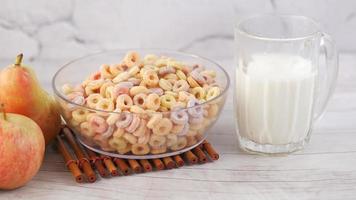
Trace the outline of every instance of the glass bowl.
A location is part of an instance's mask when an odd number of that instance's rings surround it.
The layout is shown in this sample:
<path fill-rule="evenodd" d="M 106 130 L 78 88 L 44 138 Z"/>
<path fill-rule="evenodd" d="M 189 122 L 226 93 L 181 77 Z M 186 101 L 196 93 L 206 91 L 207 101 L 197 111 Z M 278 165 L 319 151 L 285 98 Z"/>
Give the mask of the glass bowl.
<path fill-rule="evenodd" d="M 170 156 L 183 153 L 195 147 L 204 141 L 210 131 L 209 130 L 216 121 L 224 105 L 230 80 L 226 71 L 218 64 L 205 58 L 198 56 L 170 50 L 158 49 L 121 49 L 102 52 L 82 57 L 74 60 L 64 65 L 54 76 L 52 81 L 55 97 L 61 108 L 61 114 L 66 123 L 74 132 L 79 141 L 86 147 L 99 153 L 110 156 L 128 159 L 149 159 Z M 164 56 L 171 57 L 186 64 L 192 66 L 196 64 L 203 66 L 207 69 L 216 71 L 216 82 L 219 86 L 221 90 L 219 95 L 211 99 L 193 106 L 170 111 L 161 112 L 157 111 L 144 113 L 122 112 L 110 112 L 82 105 L 68 99 L 66 95 L 62 92 L 62 86 L 66 84 L 79 85 L 92 73 L 98 71 L 99 66 L 106 63 L 119 63 L 128 51 L 136 51 L 141 55 L 154 54 L 160 56 Z M 130 127 L 124 129 L 119 127 L 124 125 L 130 120 L 130 126 L 135 123 L 135 129 L 129 131 Z M 114 122 L 102 124 L 103 120 L 109 121 L 108 118 Z M 200 118 L 196 116 L 197 113 L 203 113 Z M 177 116 L 186 120 L 177 120 Z M 94 115 L 99 117 L 95 118 Z"/>

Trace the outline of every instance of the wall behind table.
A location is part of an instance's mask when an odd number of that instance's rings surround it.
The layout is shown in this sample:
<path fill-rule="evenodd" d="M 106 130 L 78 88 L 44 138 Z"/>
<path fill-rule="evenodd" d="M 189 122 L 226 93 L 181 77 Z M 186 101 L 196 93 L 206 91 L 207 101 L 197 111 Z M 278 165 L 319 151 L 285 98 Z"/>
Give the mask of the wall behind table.
<path fill-rule="evenodd" d="M 48 60 L 58 60 L 58 62 L 48 62 L 46 68 L 35 68 L 44 77 L 49 74 L 65 62 L 73 58 L 93 52 L 108 49 L 136 47 L 154 47 L 176 49 L 202 55 L 217 60 L 229 59 L 233 57 L 232 51 L 233 45 L 233 24 L 235 19 L 245 15 L 259 13 L 285 13 L 305 15 L 320 21 L 326 31 L 330 33 L 336 40 L 339 47 L 342 51 L 356 51 L 356 1 L 350 0 L 237 0 L 154 0 L 148 1 L 140 0 L 107 0 L 103 1 L 85 0 L 33 0 L 29 1 L 19 0 L 0 0 L 0 60 L 5 63 L 12 59 L 20 51 L 25 53 L 27 60 L 36 63 L 42 63 Z"/>

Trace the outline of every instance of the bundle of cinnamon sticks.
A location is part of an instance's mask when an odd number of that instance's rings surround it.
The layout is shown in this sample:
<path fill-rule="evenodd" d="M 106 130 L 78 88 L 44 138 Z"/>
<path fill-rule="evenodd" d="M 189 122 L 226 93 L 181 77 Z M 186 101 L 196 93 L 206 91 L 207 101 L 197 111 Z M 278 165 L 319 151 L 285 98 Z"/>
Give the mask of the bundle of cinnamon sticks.
<path fill-rule="evenodd" d="M 169 157 L 165 157 L 160 159 L 139 159 L 141 160 L 115 158 L 98 154 L 83 146 L 78 142 L 71 129 L 66 126 L 62 128 L 61 134 L 57 136 L 57 146 L 64 159 L 66 165 L 78 183 L 87 182 L 92 183 L 97 180 L 96 170 L 101 177 L 106 178 L 111 176 L 128 175 L 134 173 L 149 172 L 155 170 L 171 169 L 184 166 L 187 163 L 192 165 L 199 163 L 201 164 L 219 159 L 219 156 L 210 143 L 205 140 L 202 144 L 189 151 L 182 154 Z"/>

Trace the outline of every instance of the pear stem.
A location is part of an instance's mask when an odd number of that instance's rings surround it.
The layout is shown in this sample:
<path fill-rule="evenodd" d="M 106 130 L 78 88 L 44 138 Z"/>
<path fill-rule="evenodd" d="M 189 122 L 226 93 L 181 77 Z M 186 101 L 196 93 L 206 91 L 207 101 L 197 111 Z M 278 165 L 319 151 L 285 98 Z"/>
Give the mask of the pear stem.
<path fill-rule="evenodd" d="M 6 112 L 5 111 L 5 106 L 3 102 L 1 105 L 1 110 L 0 111 L 4 112 L 3 113 L 3 116 L 4 120 L 7 120 Z"/>
<path fill-rule="evenodd" d="M 18 55 L 17 55 L 14 66 L 20 66 L 22 64 L 23 54 L 22 53 Z"/>

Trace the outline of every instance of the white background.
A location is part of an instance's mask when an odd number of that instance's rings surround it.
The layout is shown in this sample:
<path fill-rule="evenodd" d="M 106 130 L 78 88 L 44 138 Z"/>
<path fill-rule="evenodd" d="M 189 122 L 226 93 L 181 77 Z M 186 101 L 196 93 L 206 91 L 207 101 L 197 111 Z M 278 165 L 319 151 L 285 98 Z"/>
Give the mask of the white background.
<path fill-rule="evenodd" d="M 0 59 L 12 59 L 19 51 L 24 52 L 28 59 L 33 60 L 53 59 L 58 60 L 66 60 L 97 51 L 108 49 L 136 47 L 157 47 L 181 50 L 210 57 L 214 59 L 225 57 L 232 57 L 233 37 L 233 24 L 235 20 L 247 15 L 259 13 L 281 13 L 303 15 L 313 18 L 321 23 L 323 29 L 334 37 L 341 51 L 356 51 L 356 1 L 350 0 L 220 0 L 154 0 L 148 1 L 140 0 L 107 0 L 103 1 L 85 0 L 33 0 L 29 1 L 19 0 L 0 0 Z"/>

